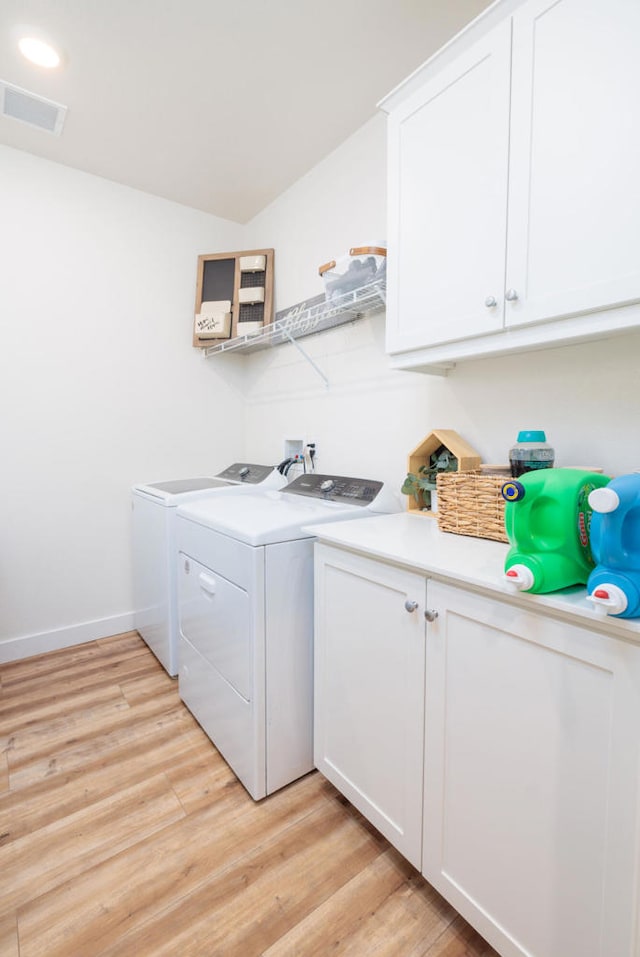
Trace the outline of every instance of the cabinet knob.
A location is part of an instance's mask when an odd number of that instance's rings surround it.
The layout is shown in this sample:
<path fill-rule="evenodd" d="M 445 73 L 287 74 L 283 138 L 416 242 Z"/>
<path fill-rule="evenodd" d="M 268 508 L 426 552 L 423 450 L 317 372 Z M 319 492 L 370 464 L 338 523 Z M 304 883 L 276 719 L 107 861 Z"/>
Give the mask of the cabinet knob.
<path fill-rule="evenodd" d="M 505 295 L 505 299 L 510 302 L 514 302 L 514 301 L 518 300 L 518 293 L 515 289 L 511 288 L 506 291 Z"/>
<path fill-rule="evenodd" d="M 484 303 L 485 307 L 490 308 L 494 308 L 497 304 L 497 299 L 493 296 L 489 296 L 485 299 Z"/>
<path fill-rule="evenodd" d="M 439 614 L 437 610 L 428 609 L 424 611 L 424 616 L 427 622 L 433 622 L 438 618 Z"/>
<path fill-rule="evenodd" d="M 418 607 L 418 602 L 414 600 L 407 599 L 404 604 L 405 610 L 410 613 L 415 612 Z"/>

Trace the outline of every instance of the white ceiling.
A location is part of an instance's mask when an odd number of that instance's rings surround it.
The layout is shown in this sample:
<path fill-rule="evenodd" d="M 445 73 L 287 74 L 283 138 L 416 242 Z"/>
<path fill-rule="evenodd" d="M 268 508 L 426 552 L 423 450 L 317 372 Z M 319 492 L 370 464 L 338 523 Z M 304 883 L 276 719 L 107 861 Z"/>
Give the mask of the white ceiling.
<path fill-rule="evenodd" d="M 69 107 L 63 132 L 60 138 L 0 116 L 0 143 L 235 221 L 246 222 L 374 115 L 376 102 L 491 2 L 488 0 L 260 0 L 0 0 L 0 79 Z M 27 64 L 14 47 L 16 25 L 25 24 L 48 33 L 66 52 L 67 66 L 55 73 Z"/>

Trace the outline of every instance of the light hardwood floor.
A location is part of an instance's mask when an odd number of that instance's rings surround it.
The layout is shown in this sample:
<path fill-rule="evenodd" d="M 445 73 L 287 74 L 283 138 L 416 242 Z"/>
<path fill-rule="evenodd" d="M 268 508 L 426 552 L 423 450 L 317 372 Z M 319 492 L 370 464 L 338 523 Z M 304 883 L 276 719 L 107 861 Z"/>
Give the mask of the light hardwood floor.
<path fill-rule="evenodd" d="M 246 793 L 178 697 L 177 682 L 169 678 L 135 632 L 0 666 L 0 734 L 4 740 L 0 768 L 0 956 L 5 957 L 324 957 L 495 957 L 495 953 L 454 911 L 316 771 L 256 805 Z"/>

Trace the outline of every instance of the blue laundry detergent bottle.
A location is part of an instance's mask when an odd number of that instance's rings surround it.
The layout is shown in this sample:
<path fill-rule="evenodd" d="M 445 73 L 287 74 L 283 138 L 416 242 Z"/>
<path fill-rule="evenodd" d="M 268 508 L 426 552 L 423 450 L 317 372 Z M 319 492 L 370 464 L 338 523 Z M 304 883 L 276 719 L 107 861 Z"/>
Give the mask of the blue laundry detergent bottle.
<path fill-rule="evenodd" d="M 592 552 L 596 565 L 587 582 L 588 597 L 598 614 L 622 618 L 640 617 L 640 474 L 632 473 L 615 478 L 605 487 L 594 490 L 589 496 L 589 504 L 593 510 L 590 535 Z"/>

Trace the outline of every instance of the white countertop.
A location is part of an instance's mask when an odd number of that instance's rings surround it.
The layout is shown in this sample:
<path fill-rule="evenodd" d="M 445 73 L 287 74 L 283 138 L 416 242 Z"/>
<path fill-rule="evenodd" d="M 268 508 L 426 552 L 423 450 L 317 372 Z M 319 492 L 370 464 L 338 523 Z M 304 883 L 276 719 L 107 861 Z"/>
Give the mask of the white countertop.
<path fill-rule="evenodd" d="M 499 542 L 441 532 L 433 516 L 405 512 L 306 527 L 320 541 L 353 551 L 425 574 L 429 577 L 490 592 L 525 609 L 546 613 L 640 643 L 640 619 L 621 619 L 597 616 L 586 598 L 586 588 L 580 586 L 544 595 L 536 595 L 519 592 L 503 580 L 504 562 L 509 546 Z"/>

